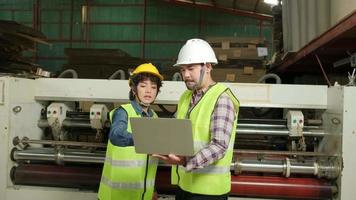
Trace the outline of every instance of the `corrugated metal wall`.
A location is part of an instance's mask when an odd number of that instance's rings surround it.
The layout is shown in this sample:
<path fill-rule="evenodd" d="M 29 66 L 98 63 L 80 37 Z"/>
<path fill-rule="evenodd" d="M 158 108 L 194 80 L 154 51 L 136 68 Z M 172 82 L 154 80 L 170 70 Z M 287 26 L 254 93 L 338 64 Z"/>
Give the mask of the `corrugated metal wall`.
<path fill-rule="evenodd" d="M 158 0 L 152 0 L 148 1 L 142 0 L 66 0 L 0 0 L 0 19 L 13 20 L 41 30 L 50 40 L 53 46 L 38 45 L 38 52 L 31 55 L 46 69 L 56 71 L 61 69 L 62 64 L 66 63 L 66 58 L 64 54 L 64 49 L 69 47 L 82 48 L 119 48 L 133 56 L 146 58 L 160 67 L 169 67 L 176 57 L 181 46 L 185 40 L 195 37 L 221 36 L 252 37 L 265 37 L 271 45 L 272 33 L 271 22 L 244 17 L 211 10 L 205 10 L 189 7 L 177 6 Z M 32 22 L 39 15 L 38 24 Z"/>
<path fill-rule="evenodd" d="M 282 16 L 283 14 L 283 34 L 284 48 L 285 52 L 296 52 L 310 41 L 321 34 L 330 27 L 330 0 L 284 0 L 282 5 L 283 9 Z"/>
<path fill-rule="evenodd" d="M 354 0 L 331 0 L 331 23 L 332 25 L 335 24 L 340 20 L 352 12 L 356 10 L 356 1 Z"/>

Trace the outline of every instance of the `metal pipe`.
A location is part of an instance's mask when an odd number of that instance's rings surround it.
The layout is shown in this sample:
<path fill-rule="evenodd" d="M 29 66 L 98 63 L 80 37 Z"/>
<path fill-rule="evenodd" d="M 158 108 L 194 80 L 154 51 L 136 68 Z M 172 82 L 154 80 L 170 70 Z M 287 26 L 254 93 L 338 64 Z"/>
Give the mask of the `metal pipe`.
<path fill-rule="evenodd" d="M 237 134 L 252 135 L 258 135 L 281 136 L 287 136 L 289 135 L 289 131 L 287 129 L 285 125 L 277 124 L 261 124 L 243 123 L 239 123 L 237 126 Z M 63 122 L 63 126 L 66 127 L 90 128 L 91 128 L 90 122 L 88 120 L 78 119 L 72 120 L 74 119 L 65 119 Z M 325 135 L 325 132 L 321 131 L 318 126 L 306 126 L 304 130 L 303 131 L 303 135 L 306 136 L 317 137 L 321 137 Z M 49 126 L 47 120 L 39 120 L 38 125 L 40 128 L 44 128 Z M 266 128 L 267 129 L 262 129 L 262 128 Z"/>
<path fill-rule="evenodd" d="M 290 161 L 290 169 L 291 173 L 300 174 L 310 174 L 317 175 L 318 171 L 318 166 L 317 162 L 308 162 L 304 163 L 302 162 Z"/>
<path fill-rule="evenodd" d="M 70 119 L 65 119 L 62 124 L 64 126 L 62 127 L 82 128 L 91 128 L 90 122 L 89 118 L 88 120 L 80 119 L 81 120 L 77 119 L 76 120 Z"/>
<path fill-rule="evenodd" d="M 289 131 L 285 129 L 254 129 L 250 128 L 238 127 L 237 130 L 237 134 L 257 135 L 279 136 L 287 136 L 289 135 Z M 304 136 L 321 137 L 327 134 L 324 132 L 320 130 L 303 130 L 303 134 Z"/>
<path fill-rule="evenodd" d="M 90 122 L 89 119 L 65 119 L 62 124 L 64 126 L 62 127 L 75 128 L 91 128 Z M 39 128 L 45 128 L 49 127 L 48 121 L 46 119 L 42 119 L 40 120 L 39 120 L 37 125 L 38 125 Z"/>
<path fill-rule="evenodd" d="M 286 177 L 290 177 L 290 175 L 295 174 L 301 174 L 314 175 L 320 177 L 331 179 L 337 178 L 339 176 L 341 169 L 339 163 L 334 161 L 329 161 L 325 163 L 323 162 L 319 162 L 310 160 L 302 162 L 298 162 L 297 160 L 292 160 L 287 158 L 284 160 L 267 160 L 245 159 L 238 159 L 235 163 L 235 174 L 240 174 L 244 172 L 251 172 L 274 173 L 279 173 Z M 322 170 L 327 168 L 327 170 L 325 171 Z"/>
<path fill-rule="evenodd" d="M 90 112 L 85 112 L 71 111 L 67 111 L 66 113 L 66 117 L 69 118 L 76 118 L 85 119 L 89 119 L 90 117 Z"/>
<path fill-rule="evenodd" d="M 57 150 L 48 148 L 35 148 L 31 149 L 21 150 L 13 149 L 11 155 L 12 159 L 16 161 L 22 161 L 20 160 L 29 161 L 53 161 L 58 164 L 62 164 L 66 162 L 87 163 L 103 163 L 105 159 L 105 152 L 96 152 L 94 153 L 77 150 L 65 149 L 61 149 Z"/>
<path fill-rule="evenodd" d="M 236 168 L 235 172 L 236 174 L 240 174 L 243 172 L 257 172 L 276 173 L 282 173 L 285 167 L 282 160 L 270 161 L 247 160 L 246 160 L 240 160 L 236 162 Z"/>
<path fill-rule="evenodd" d="M 286 127 L 287 121 L 286 119 L 248 119 L 244 118 L 246 119 L 240 119 L 238 120 L 238 124 L 241 123 L 249 123 L 266 124 L 274 124 L 285 125 Z M 323 124 L 323 121 L 320 119 L 305 119 L 305 125 L 308 126 L 314 125 L 315 126 L 319 126 Z"/>
<path fill-rule="evenodd" d="M 141 27 L 142 27 L 141 44 L 141 58 L 144 59 L 145 59 L 145 46 L 146 42 L 145 44 L 146 36 L 146 28 L 147 12 L 147 0 L 144 0 L 143 15 L 143 19 Z"/>
<path fill-rule="evenodd" d="M 280 128 L 287 129 L 287 125 L 283 124 L 268 124 L 262 123 L 264 124 L 257 123 L 259 124 L 255 123 L 238 123 L 238 127 L 241 128 L 239 127 L 244 127 L 261 128 Z M 320 129 L 320 126 L 312 126 L 308 125 L 303 127 L 306 129 Z"/>
<path fill-rule="evenodd" d="M 244 154 L 263 155 L 275 155 L 294 156 L 311 156 L 316 157 L 314 156 L 321 157 L 325 157 L 336 156 L 338 155 L 333 155 L 317 152 L 311 152 L 293 151 L 277 151 L 259 150 L 248 150 L 234 149 L 234 154 L 242 155 Z"/>
<path fill-rule="evenodd" d="M 319 177 L 330 178 L 332 179 L 338 177 L 340 172 L 340 168 L 339 163 L 330 161 L 324 163 L 308 160 L 309 161 L 300 162 L 286 158 L 285 160 L 281 159 L 269 160 L 245 159 L 239 159 L 231 164 L 231 170 L 235 170 L 235 174 L 240 174 L 244 172 L 252 172 L 275 173 L 280 173 L 287 177 L 288 177 L 292 174 L 301 174 L 316 175 Z M 105 151 L 91 152 L 74 149 L 58 149 L 58 150 L 50 148 L 29 148 L 31 149 L 21 150 L 14 149 L 11 154 L 13 160 L 16 161 L 26 160 L 39 161 L 53 161 L 59 164 L 63 164 L 65 162 L 90 163 L 103 163 L 105 159 Z"/>
<path fill-rule="evenodd" d="M 84 147 L 88 147 L 105 148 L 107 145 L 104 143 L 96 143 L 84 142 L 68 141 L 64 141 L 46 140 L 32 140 L 26 137 L 24 137 L 20 140 L 17 139 L 19 137 L 15 137 L 14 140 L 14 142 L 16 138 L 17 142 L 13 144 L 16 145 L 19 143 L 26 145 L 31 144 L 43 144 L 57 146 L 73 146 Z"/>

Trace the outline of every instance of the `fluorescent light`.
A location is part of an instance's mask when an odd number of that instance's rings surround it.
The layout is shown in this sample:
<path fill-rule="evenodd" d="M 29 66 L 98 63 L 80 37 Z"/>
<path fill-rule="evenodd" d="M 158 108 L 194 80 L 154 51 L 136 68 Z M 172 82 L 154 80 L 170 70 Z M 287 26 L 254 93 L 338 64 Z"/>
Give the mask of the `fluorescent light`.
<path fill-rule="evenodd" d="M 278 4 L 278 0 L 264 0 L 264 4 L 265 3 L 273 5 L 277 5 Z"/>

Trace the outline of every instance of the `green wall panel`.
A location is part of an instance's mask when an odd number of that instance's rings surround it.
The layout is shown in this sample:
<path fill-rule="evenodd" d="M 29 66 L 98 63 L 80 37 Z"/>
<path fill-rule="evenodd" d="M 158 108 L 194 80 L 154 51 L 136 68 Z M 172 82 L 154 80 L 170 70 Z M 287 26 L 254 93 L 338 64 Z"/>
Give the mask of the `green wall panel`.
<path fill-rule="evenodd" d="M 143 31 L 144 9 L 143 4 L 145 0 L 91 0 L 89 6 L 89 26 L 82 22 L 82 6 L 86 5 L 87 0 L 39 0 L 41 15 L 41 30 L 53 44 L 52 48 L 45 46 L 39 46 L 38 57 L 64 57 L 64 49 L 70 46 L 69 38 L 73 39 L 72 48 L 119 48 L 136 57 L 140 57 L 142 52 L 141 42 Z M 235 37 L 257 37 L 261 35 L 271 42 L 272 33 L 271 22 L 264 21 L 260 28 L 260 21 L 252 18 L 234 15 L 212 10 L 200 9 L 191 7 L 174 5 L 160 0 L 149 0 L 146 12 L 145 40 L 150 42 L 145 44 L 145 57 L 160 67 L 165 67 L 172 63 L 177 56 L 179 49 L 186 39 L 198 37 L 218 36 Z M 32 27 L 32 13 L 35 0 L 0 0 L 1 8 L 0 19 L 9 21 L 13 18 L 20 23 L 26 23 Z M 58 70 L 66 60 L 54 59 L 38 60 L 47 69 Z M 88 33 L 88 44 L 84 34 Z M 13 15 L 11 9 L 17 9 Z M 71 15 L 73 24 L 71 25 Z"/>
<path fill-rule="evenodd" d="M 97 7 L 95 6 L 90 8 L 90 21 L 95 22 L 141 22 L 143 18 L 143 8 L 139 7 Z"/>
<path fill-rule="evenodd" d="M 180 44 L 164 44 L 164 47 L 162 47 L 162 44 L 146 44 L 145 47 L 145 53 L 146 57 L 151 58 L 156 58 L 154 59 L 160 58 L 169 59 L 173 58 L 177 56 L 180 48 L 182 44 L 178 43 Z"/>
<path fill-rule="evenodd" d="M 3 20 L 12 20 L 12 15 L 11 11 L 0 11 L 0 19 Z"/>
<path fill-rule="evenodd" d="M 141 27 L 133 25 L 118 26 L 108 25 L 98 25 L 94 26 L 91 26 L 90 34 L 90 39 L 97 40 L 140 40 L 142 36 L 142 31 Z"/>
<path fill-rule="evenodd" d="M 193 25 L 176 26 L 158 25 L 152 25 L 146 27 L 146 40 L 186 40 L 190 38 L 196 36 L 194 37 L 198 36 L 198 27 Z"/>

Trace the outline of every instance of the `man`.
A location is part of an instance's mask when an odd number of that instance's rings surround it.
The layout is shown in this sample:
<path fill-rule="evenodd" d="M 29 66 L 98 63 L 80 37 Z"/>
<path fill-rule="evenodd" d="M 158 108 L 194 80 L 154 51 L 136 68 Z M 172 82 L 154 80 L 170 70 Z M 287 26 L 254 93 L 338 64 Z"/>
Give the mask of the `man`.
<path fill-rule="evenodd" d="M 159 155 L 159 157 L 168 163 L 173 164 L 172 171 L 172 184 L 178 184 L 178 191 L 176 195 L 176 200 L 221 199 L 227 199 L 231 188 L 230 165 L 232 160 L 233 148 L 235 138 L 239 103 L 228 87 L 214 81 L 211 76 L 212 68 L 212 64 L 218 64 L 213 50 L 209 44 L 205 41 L 200 39 L 189 39 L 181 49 L 178 56 L 177 63 L 173 66 L 179 66 L 182 77 L 188 90 L 183 93 L 179 101 L 176 116 L 180 119 L 190 119 L 192 123 L 195 154 L 193 157 L 184 157 L 171 154 L 166 156 Z"/>

